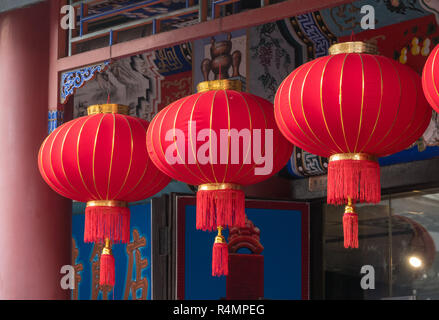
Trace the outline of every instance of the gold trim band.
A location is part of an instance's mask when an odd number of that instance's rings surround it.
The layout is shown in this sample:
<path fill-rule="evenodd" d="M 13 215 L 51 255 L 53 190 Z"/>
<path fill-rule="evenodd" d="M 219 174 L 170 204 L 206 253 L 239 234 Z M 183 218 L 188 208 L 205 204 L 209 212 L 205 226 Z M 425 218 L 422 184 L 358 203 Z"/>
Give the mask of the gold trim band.
<path fill-rule="evenodd" d="M 344 53 L 359 53 L 374 54 L 378 54 L 378 50 L 376 45 L 373 44 L 360 41 L 354 41 L 352 42 L 345 42 L 333 44 L 329 49 L 329 53 L 330 55 L 334 55 Z"/>
<path fill-rule="evenodd" d="M 93 105 L 88 107 L 87 109 L 88 115 L 98 114 L 107 113 L 114 113 L 128 115 L 129 113 L 129 107 L 124 105 L 116 104 L 101 104 L 99 105 Z"/>
<path fill-rule="evenodd" d="M 241 188 L 241 186 L 237 184 L 229 183 L 210 183 L 206 184 L 203 184 L 198 186 L 198 191 L 202 191 L 219 190 L 226 190 L 230 189 L 235 190 L 240 190 Z"/>
<path fill-rule="evenodd" d="M 216 80 L 200 82 L 197 86 L 197 91 L 198 93 L 207 91 L 212 90 L 229 90 L 242 91 L 242 84 L 240 80 L 221 79 L 223 80 Z"/>
<path fill-rule="evenodd" d="M 338 153 L 340 154 L 335 154 L 331 156 L 330 155 L 329 161 L 349 160 L 362 160 L 378 162 L 376 161 L 378 160 L 376 156 L 365 153 Z"/>
<path fill-rule="evenodd" d="M 86 204 L 87 207 L 98 207 L 96 206 L 103 207 L 126 207 L 128 206 L 128 202 L 124 201 L 110 200 L 95 200 L 91 201 L 88 201 Z"/>

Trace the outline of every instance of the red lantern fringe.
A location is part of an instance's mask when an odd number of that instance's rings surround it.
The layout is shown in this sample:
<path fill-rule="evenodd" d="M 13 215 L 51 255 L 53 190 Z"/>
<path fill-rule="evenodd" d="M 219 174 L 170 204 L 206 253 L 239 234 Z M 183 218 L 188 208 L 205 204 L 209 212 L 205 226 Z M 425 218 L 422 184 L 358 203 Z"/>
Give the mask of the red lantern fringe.
<path fill-rule="evenodd" d="M 329 161 L 327 183 L 327 204 L 342 204 L 347 203 L 349 197 L 356 202 L 365 202 L 376 203 L 380 202 L 381 195 L 380 176 L 380 168 L 378 162 L 367 160 L 338 160 L 336 161 Z"/>
<path fill-rule="evenodd" d="M 115 207 L 91 206 L 86 208 L 85 213 L 84 242 L 103 242 L 108 238 L 114 243 L 128 243 L 130 239 L 130 212 L 128 207 Z"/>
<path fill-rule="evenodd" d="M 101 254 L 100 261 L 100 279 L 99 283 L 102 287 L 103 285 L 114 286 L 115 284 L 115 260 L 113 255 L 111 254 Z"/>
<path fill-rule="evenodd" d="M 350 213 L 349 212 L 345 212 L 343 218 L 344 241 L 344 247 L 347 248 L 358 248 L 359 243 L 358 240 L 358 214 L 354 212 Z"/>
<path fill-rule="evenodd" d="M 198 190 L 197 195 L 196 224 L 197 229 L 205 231 L 212 231 L 218 227 L 216 226 L 233 227 L 245 227 L 245 195 L 242 190 L 230 189 L 223 189 L 221 190 Z"/>
<path fill-rule="evenodd" d="M 212 276 L 227 276 L 228 274 L 228 247 L 227 243 L 214 243 L 213 249 L 212 262 Z"/>

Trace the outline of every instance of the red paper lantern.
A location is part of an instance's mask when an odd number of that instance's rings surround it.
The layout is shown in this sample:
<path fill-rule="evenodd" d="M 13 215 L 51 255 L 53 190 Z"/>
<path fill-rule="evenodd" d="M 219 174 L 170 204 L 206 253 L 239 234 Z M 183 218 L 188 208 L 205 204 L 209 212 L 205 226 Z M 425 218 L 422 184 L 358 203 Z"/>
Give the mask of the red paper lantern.
<path fill-rule="evenodd" d="M 219 227 L 243 227 L 245 223 L 245 196 L 240 186 L 257 183 L 270 177 L 280 170 L 287 162 L 292 152 L 292 145 L 281 135 L 274 121 L 273 105 L 264 99 L 245 92 L 240 92 L 241 82 L 234 80 L 217 80 L 199 83 L 198 93 L 179 99 L 159 112 L 152 121 L 148 130 L 147 147 L 152 160 L 160 170 L 179 181 L 198 186 L 197 199 L 196 228 L 211 231 Z M 227 270 L 218 261 L 227 261 L 227 249 L 224 238 L 220 231 L 215 241 L 214 252 L 213 275 L 227 274 Z M 219 254 L 220 246 L 224 252 Z"/>
<path fill-rule="evenodd" d="M 360 42 L 350 42 L 333 45 L 330 49 L 330 55 L 316 59 L 297 68 L 281 83 L 275 98 L 275 119 L 281 131 L 287 139 L 302 149 L 317 155 L 330 158 L 328 170 L 327 203 L 332 204 L 347 203 L 344 219 L 345 247 L 358 247 L 358 219 L 353 207 L 354 202 L 369 202 L 376 203 L 380 201 L 380 174 L 377 157 L 389 155 L 405 149 L 417 140 L 425 131 L 432 116 L 422 92 L 420 77 L 412 69 L 386 57 L 376 55 L 376 49 L 371 45 Z"/>
<path fill-rule="evenodd" d="M 439 59 L 438 55 L 439 51 L 439 45 L 437 45 L 432 51 L 427 59 L 423 70 L 422 77 L 422 84 L 424 93 L 427 100 L 433 109 L 437 112 L 439 112 Z"/>
<path fill-rule="evenodd" d="M 38 157 L 39 170 L 43 178 L 50 187 L 62 196 L 82 202 L 86 202 L 84 241 L 106 243 L 101 256 L 100 285 L 114 285 L 114 259 L 111 253 L 111 243 L 126 243 L 130 241 L 130 214 L 127 202 L 139 201 L 155 194 L 162 189 L 170 182 L 170 178 L 156 168 L 149 158 L 146 147 L 146 135 L 148 122 L 142 119 L 128 116 L 128 107 L 115 104 L 94 105 L 88 108 L 89 115 L 72 120 L 59 127 L 48 136 L 41 145 Z"/>

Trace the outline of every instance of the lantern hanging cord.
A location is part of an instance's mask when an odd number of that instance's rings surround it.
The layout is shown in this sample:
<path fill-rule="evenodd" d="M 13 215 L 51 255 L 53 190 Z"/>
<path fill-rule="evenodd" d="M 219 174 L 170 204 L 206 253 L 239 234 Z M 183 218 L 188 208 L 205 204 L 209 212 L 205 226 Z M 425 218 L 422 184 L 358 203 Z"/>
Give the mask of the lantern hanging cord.
<path fill-rule="evenodd" d="M 352 10 L 353 15 L 352 22 L 352 30 L 351 34 L 350 41 L 354 41 L 354 37 L 355 23 L 355 10 Z M 356 1 L 352 1 L 351 5 L 354 7 L 354 2 Z"/>
<path fill-rule="evenodd" d="M 109 70 L 112 62 L 112 41 L 110 41 L 109 52 Z M 107 88 L 107 104 L 110 104 L 110 80 Z"/>

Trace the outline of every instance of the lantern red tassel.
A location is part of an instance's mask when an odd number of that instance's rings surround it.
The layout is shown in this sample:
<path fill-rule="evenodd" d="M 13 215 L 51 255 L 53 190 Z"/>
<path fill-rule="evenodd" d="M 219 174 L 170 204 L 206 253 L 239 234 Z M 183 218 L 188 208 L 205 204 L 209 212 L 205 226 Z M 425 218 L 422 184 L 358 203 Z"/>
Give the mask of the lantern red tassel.
<path fill-rule="evenodd" d="M 101 286 L 105 285 L 113 287 L 115 284 L 115 260 L 113 254 L 112 256 L 110 240 L 107 238 L 105 242 L 105 246 L 102 252 L 100 259 L 100 279 L 99 283 Z"/>
<path fill-rule="evenodd" d="M 349 198 L 348 204 L 345 208 L 345 212 L 343 218 L 344 243 L 344 248 L 358 248 L 358 214 L 354 210 L 351 200 Z"/>
<path fill-rule="evenodd" d="M 228 276 L 228 246 L 223 235 L 222 236 L 221 232 L 223 228 L 220 225 L 218 228 L 218 234 L 215 239 L 215 242 L 213 247 L 212 262 L 212 276 Z"/>
<path fill-rule="evenodd" d="M 118 201 L 101 200 L 99 201 L 88 201 L 85 213 L 84 242 L 104 242 L 108 237 L 114 243 L 128 243 L 130 239 L 130 212 L 126 202 Z"/>
<path fill-rule="evenodd" d="M 196 228 L 205 231 L 211 231 L 217 228 L 217 226 L 241 227 L 245 227 L 245 195 L 243 191 L 239 189 L 238 185 L 226 183 L 222 184 L 216 184 L 208 184 L 200 185 L 197 194 Z"/>
<path fill-rule="evenodd" d="M 330 157 L 328 169 L 327 196 L 327 203 L 332 204 L 343 204 L 348 202 L 348 196 L 355 201 L 362 202 L 379 203 L 381 197 L 380 174 L 380 168 L 378 163 L 375 158 L 369 155 L 360 153 L 348 153 L 344 154 L 336 154 Z"/>

